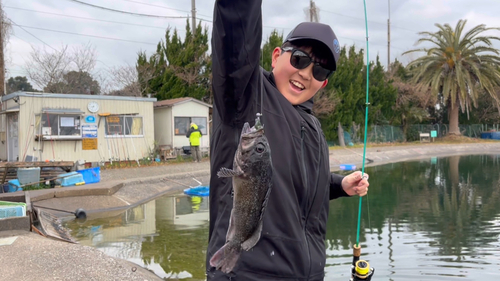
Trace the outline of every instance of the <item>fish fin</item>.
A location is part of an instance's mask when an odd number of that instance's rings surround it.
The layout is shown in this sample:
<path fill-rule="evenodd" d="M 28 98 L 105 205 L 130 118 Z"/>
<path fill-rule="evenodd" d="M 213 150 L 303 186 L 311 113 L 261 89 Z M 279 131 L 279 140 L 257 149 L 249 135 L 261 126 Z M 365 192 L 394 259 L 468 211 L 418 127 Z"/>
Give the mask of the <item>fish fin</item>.
<path fill-rule="evenodd" d="M 254 247 L 260 239 L 261 234 L 262 230 L 263 221 L 261 220 L 253 233 L 248 239 L 243 242 L 241 246 L 243 250 L 247 251 Z"/>
<path fill-rule="evenodd" d="M 230 218 L 229 225 L 226 237 L 226 241 L 231 241 L 235 234 L 236 228 L 234 221 L 235 220 L 234 215 L 234 208 L 231 212 Z"/>
<path fill-rule="evenodd" d="M 241 252 L 241 247 L 236 243 L 228 242 L 214 254 L 210 260 L 210 265 L 221 271 L 225 273 L 229 273 L 232 271 L 238 260 Z"/>
<path fill-rule="evenodd" d="M 239 176 L 243 174 L 244 173 L 240 171 L 236 171 L 223 167 L 222 167 L 217 174 L 217 175 L 219 178 L 224 177 L 230 177 Z"/>
<path fill-rule="evenodd" d="M 242 248 L 246 251 L 247 251 L 254 247 L 260 239 L 261 234 L 263 225 L 263 217 L 265 209 L 267 205 L 268 200 L 270 196 L 271 188 L 269 188 L 262 204 L 261 212 L 258 225 L 252 235 L 246 240 L 242 243 Z"/>

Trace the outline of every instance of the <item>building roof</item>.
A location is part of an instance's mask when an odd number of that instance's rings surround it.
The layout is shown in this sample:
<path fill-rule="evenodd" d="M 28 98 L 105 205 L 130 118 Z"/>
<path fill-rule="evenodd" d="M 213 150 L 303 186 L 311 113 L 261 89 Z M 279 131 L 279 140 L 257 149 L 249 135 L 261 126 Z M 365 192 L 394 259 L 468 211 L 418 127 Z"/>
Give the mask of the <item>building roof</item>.
<path fill-rule="evenodd" d="M 182 97 L 184 98 L 179 98 L 164 100 L 155 102 L 154 104 L 154 108 L 165 107 L 173 107 L 174 105 L 178 105 L 184 103 L 192 101 L 193 102 L 200 103 L 198 104 L 204 105 L 210 108 L 213 106 L 209 104 L 196 99 L 191 97 Z"/>
<path fill-rule="evenodd" d="M 146 98 L 142 97 L 122 96 L 100 95 L 93 95 L 71 94 L 45 93 L 37 92 L 26 92 L 18 91 L 8 95 L 2 96 L 1 100 L 5 101 L 21 96 L 28 97 L 51 98 L 58 98 L 81 99 L 104 100 L 123 100 L 134 101 L 151 102 L 155 102 L 158 100 L 155 98 Z"/>

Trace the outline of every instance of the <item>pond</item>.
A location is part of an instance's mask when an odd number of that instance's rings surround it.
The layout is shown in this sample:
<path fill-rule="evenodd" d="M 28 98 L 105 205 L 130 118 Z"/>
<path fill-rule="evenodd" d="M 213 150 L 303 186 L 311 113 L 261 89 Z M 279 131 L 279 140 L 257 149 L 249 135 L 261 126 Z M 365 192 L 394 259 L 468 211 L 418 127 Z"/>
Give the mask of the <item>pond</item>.
<path fill-rule="evenodd" d="M 373 280 L 497 280 L 500 275 L 500 155 L 477 155 L 473 156 L 456 156 L 390 164 L 366 168 L 366 172 L 370 174 L 370 195 L 363 198 L 360 238 L 363 256 L 376 270 Z M 208 231 L 208 197 L 166 196 L 129 210 L 117 216 L 91 220 L 81 225 L 72 221 L 65 224 L 81 244 L 95 247 L 109 255 L 134 262 L 151 270 L 161 277 L 188 280 L 205 280 L 205 259 Z M 357 221 L 359 198 L 342 198 L 331 202 L 326 245 L 327 260 L 325 280 L 349 280 L 352 246 L 356 241 Z"/>

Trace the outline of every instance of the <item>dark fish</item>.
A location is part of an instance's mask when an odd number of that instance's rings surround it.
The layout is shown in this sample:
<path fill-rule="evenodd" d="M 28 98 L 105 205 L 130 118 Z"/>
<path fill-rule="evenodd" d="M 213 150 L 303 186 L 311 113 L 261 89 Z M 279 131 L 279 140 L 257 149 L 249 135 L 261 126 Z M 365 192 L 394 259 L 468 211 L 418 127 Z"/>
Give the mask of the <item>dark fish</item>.
<path fill-rule="evenodd" d="M 257 118 L 255 127 L 250 127 L 248 123 L 244 124 L 240 138 L 240 142 L 234 158 L 233 169 L 222 168 L 217 174 L 220 177 L 232 177 L 233 191 L 234 191 L 233 204 L 225 245 L 216 252 L 210 260 L 210 264 L 217 269 L 227 273 L 231 272 L 238 260 L 242 250 L 248 251 L 254 247 L 260 239 L 263 222 L 263 217 L 271 189 L 271 180 L 273 171 L 271 161 L 271 153 L 268 141 L 264 134 L 264 130 Z"/>

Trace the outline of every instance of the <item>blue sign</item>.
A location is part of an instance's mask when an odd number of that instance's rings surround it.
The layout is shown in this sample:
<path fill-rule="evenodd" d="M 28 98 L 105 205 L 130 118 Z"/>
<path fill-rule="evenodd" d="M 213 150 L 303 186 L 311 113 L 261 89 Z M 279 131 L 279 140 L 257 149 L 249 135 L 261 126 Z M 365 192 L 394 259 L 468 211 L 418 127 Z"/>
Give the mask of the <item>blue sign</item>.
<path fill-rule="evenodd" d="M 82 125 L 82 137 L 85 138 L 97 138 L 97 126 L 95 125 Z"/>
<path fill-rule="evenodd" d="M 90 115 L 89 115 L 85 117 L 85 122 L 88 123 L 95 123 L 96 119 L 94 116 Z"/>
<path fill-rule="evenodd" d="M 339 54 L 341 49 L 339 41 L 335 38 L 333 42 L 334 49 L 335 53 Z"/>

